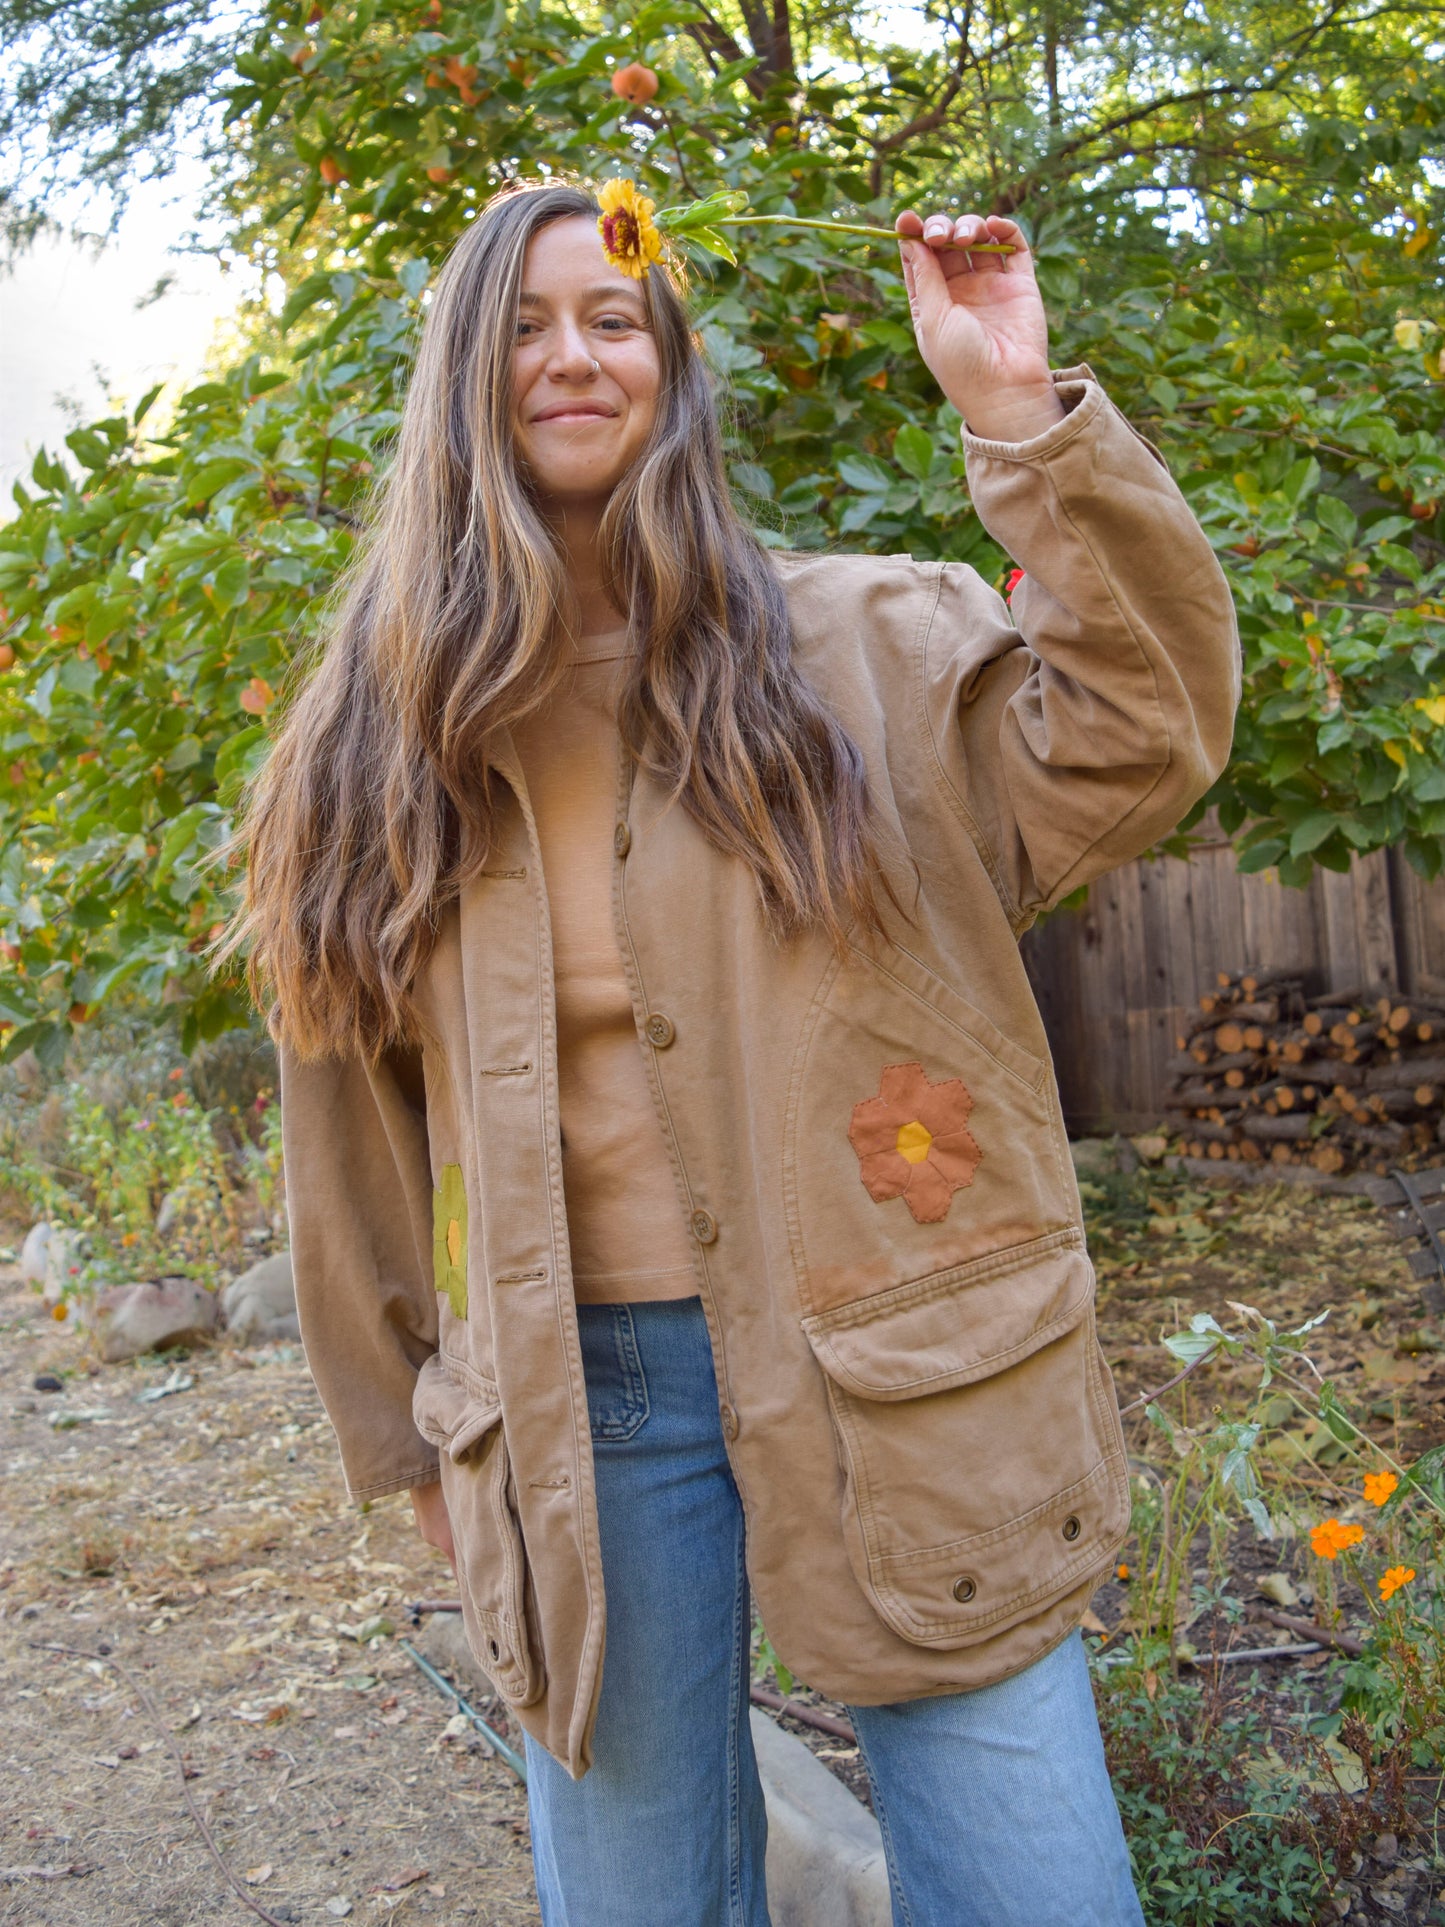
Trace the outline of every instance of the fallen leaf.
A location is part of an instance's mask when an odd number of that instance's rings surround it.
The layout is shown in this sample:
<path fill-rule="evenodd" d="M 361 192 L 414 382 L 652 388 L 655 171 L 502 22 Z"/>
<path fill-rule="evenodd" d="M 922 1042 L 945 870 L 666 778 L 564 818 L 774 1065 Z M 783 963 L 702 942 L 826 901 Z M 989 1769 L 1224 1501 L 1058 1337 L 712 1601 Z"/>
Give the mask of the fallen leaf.
<path fill-rule="evenodd" d="M 325 1904 L 326 1912 L 335 1917 L 345 1917 L 350 1915 L 352 1911 L 352 1904 L 346 1896 L 337 1895 L 328 1898 Z"/>
<path fill-rule="evenodd" d="M 1323 1741 L 1323 1748 L 1328 1756 L 1331 1775 L 1339 1790 L 1348 1795 L 1358 1793 L 1364 1789 L 1367 1778 L 1363 1764 L 1358 1755 L 1334 1738 Z"/>
<path fill-rule="evenodd" d="M 369 1889 L 370 1892 L 393 1893 L 398 1892 L 427 1878 L 430 1870 L 423 1867 L 416 1867 L 405 1870 L 380 1884 Z"/>
<path fill-rule="evenodd" d="M 271 1878 L 275 1870 L 271 1863 L 263 1863 L 258 1866 L 249 1869 L 244 1873 L 243 1877 L 247 1884 L 256 1885 L 262 1884 Z"/>
<path fill-rule="evenodd" d="M 1258 1582 L 1258 1591 L 1279 1607 L 1288 1609 L 1300 1605 L 1300 1596 L 1287 1575 L 1279 1572 L 1263 1575 Z"/>
<path fill-rule="evenodd" d="M 1082 1629 L 1092 1633 L 1107 1634 L 1109 1629 L 1101 1619 L 1089 1608 L 1084 1614 L 1081 1621 Z"/>

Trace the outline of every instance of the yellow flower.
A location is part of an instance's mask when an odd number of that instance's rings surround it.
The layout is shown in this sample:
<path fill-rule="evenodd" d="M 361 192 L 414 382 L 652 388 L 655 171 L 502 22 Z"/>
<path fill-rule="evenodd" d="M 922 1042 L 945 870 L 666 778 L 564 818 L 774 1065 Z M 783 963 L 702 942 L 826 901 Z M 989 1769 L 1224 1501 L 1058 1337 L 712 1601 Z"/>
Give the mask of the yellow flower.
<path fill-rule="evenodd" d="M 608 258 L 622 272 L 640 281 L 646 277 L 651 263 L 662 259 L 662 237 L 653 220 L 654 201 L 640 193 L 631 179 L 612 178 L 603 184 L 597 196 L 601 212 L 597 226 Z"/>
<path fill-rule="evenodd" d="M 1402 1565 L 1390 1568 L 1379 1578 L 1378 1585 L 1382 1599 L 1388 1601 L 1394 1593 L 1416 1577 L 1415 1570 Z"/>
<path fill-rule="evenodd" d="M 1383 1507 L 1397 1487 L 1399 1482 L 1395 1474 L 1389 1471 L 1367 1474 L 1362 1485 L 1365 1498 L 1377 1506 Z"/>
<path fill-rule="evenodd" d="M 1416 699 L 1414 707 L 1421 712 L 1437 727 L 1445 727 L 1445 696 L 1435 696 L 1435 697 Z"/>
<path fill-rule="evenodd" d="M 1343 1551 L 1361 1542 L 1364 1536 L 1363 1528 L 1355 1524 L 1347 1525 L 1334 1518 L 1328 1518 L 1312 1529 L 1310 1535 L 1311 1546 L 1316 1555 L 1324 1559 L 1333 1560 Z"/>

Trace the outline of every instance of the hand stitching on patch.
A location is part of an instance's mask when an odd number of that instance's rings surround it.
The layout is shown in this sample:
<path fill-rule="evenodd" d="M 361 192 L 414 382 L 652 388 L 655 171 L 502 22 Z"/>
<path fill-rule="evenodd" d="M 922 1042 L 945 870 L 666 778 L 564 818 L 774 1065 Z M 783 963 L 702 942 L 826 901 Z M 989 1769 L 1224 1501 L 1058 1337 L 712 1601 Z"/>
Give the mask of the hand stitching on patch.
<path fill-rule="evenodd" d="M 939 1222 L 948 1214 L 954 1192 L 971 1184 L 983 1154 L 967 1125 L 975 1101 L 963 1082 L 957 1078 L 931 1083 L 918 1061 L 883 1068 L 878 1095 L 853 1107 L 848 1135 L 860 1163 L 860 1178 L 875 1203 L 902 1196 L 916 1222 Z"/>

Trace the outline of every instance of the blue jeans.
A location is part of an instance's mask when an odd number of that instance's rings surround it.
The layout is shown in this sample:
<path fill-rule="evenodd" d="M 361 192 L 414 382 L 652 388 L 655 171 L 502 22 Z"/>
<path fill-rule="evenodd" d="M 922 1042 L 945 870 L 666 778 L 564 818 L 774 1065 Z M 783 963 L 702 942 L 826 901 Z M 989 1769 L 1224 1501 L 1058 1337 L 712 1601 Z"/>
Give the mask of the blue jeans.
<path fill-rule="evenodd" d="M 578 1782 L 528 1737 L 526 1744 L 534 1862 L 544 1927 L 769 1927 L 764 1878 L 766 1815 L 748 1724 L 750 1621 L 742 1511 L 725 1452 L 708 1333 L 698 1299 L 578 1308 L 596 1471 L 607 1616 L 604 1673 L 591 1770 Z M 1144 1927 L 1120 1820 L 1106 1769 L 1081 1638 L 1076 1632 L 1022 1673 L 986 1689 L 850 1710 L 869 1776 L 890 1870 L 895 1927 Z"/>

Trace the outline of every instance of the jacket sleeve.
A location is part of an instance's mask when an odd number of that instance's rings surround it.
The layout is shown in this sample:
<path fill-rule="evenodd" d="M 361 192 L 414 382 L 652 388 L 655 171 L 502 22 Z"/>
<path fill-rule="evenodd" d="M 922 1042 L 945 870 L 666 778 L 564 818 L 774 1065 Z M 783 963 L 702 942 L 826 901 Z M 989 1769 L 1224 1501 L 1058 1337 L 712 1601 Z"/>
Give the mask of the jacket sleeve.
<path fill-rule="evenodd" d="M 1016 444 L 986 440 L 963 429 L 967 483 L 980 520 L 1024 572 L 1008 605 L 967 565 L 945 564 L 924 645 L 924 685 L 929 729 L 943 775 L 1018 931 L 1076 887 L 1149 849 L 1205 793 L 1227 762 L 1241 683 L 1239 634 L 1231 591 L 1212 548 L 1158 451 L 1132 428 L 1085 364 L 1051 372 L 1067 414 L 1042 434 Z"/>
<path fill-rule="evenodd" d="M 438 1345 L 438 1309 L 432 1278 L 432 1186 L 420 1052 L 392 1050 L 371 1065 L 358 1055 L 302 1062 L 284 1045 L 279 1055 L 286 1199 L 300 1330 L 307 1360 L 335 1433 L 349 1498 L 359 1501 L 436 1480 L 438 1452 L 413 1425 L 412 1396 L 417 1372 Z"/>

